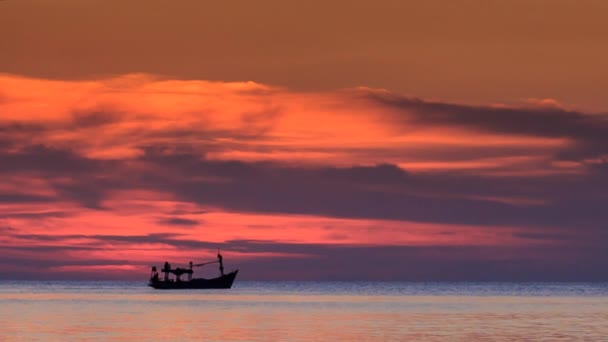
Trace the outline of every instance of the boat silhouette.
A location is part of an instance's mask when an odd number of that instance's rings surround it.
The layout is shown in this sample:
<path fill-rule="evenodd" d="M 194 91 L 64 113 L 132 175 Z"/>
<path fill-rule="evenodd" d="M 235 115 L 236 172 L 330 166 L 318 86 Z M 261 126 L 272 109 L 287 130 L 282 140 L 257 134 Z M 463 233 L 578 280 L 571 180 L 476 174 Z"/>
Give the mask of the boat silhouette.
<path fill-rule="evenodd" d="M 218 250 L 217 260 L 197 264 L 193 264 L 191 260 L 188 268 L 172 268 L 170 264 L 166 261 L 161 271 L 165 275 L 161 280 L 156 265 L 151 268 L 151 274 L 148 286 L 158 289 L 230 289 L 238 273 L 238 269 L 228 273 L 224 273 L 223 258 Z M 193 267 L 200 267 L 215 263 L 219 263 L 220 276 L 215 278 L 193 278 Z M 186 280 L 180 279 L 184 275 L 188 276 Z M 172 279 L 171 274 L 175 276 Z"/>

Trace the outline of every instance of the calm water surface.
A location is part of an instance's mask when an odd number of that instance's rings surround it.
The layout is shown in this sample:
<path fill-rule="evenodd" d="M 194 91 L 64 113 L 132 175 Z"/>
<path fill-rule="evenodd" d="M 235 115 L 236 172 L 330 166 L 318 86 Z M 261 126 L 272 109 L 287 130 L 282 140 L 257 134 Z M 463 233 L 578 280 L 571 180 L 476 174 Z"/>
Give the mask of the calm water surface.
<path fill-rule="evenodd" d="M 18 282 L 0 281 L 0 341 L 292 341 L 474 341 L 478 340 L 593 341 L 608 341 L 608 284 L 558 283 L 424 283 L 302 282 L 241 282 L 237 281 L 232 290 L 159 291 L 146 287 L 144 282 Z"/>

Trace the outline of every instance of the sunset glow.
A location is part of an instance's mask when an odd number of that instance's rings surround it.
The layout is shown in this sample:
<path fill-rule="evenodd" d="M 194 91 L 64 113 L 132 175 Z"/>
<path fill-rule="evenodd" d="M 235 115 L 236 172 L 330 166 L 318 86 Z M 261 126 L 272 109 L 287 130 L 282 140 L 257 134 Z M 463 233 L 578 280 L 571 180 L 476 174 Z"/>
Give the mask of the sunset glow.
<path fill-rule="evenodd" d="M 289 25 L 292 12 L 259 10 L 259 21 L 285 28 L 270 30 L 247 17 L 247 5 L 231 12 L 247 30 L 233 37 L 224 23 L 209 14 L 207 28 L 188 14 L 200 5 L 190 0 L 170 10 L 160 32 L 150 19 L 163 13 L 154 1 L 136 26 L 126 24 L 139 9 L 129 2 L 115 17 L 104 10 L 92 17 L 88 4 L 66 0 L 53 18 L 40 16 L 51 2 L 0 2 L 0 24 L 4 32 L 17 24 L 9 13 L 27 10 L 41 25 L 8 32 L 0 59 L 0 273 L 19 278 L 141 278 L 151 266 L 169 260 L 184 265 L 191 260 L 206 260 L 220 248 L 234 267 L 241 266 L 243 279 L 403 279 L 408 280 L 607 279 L 608 167 L 608 104 L 603 89 L 608 89 L 605 64 L 607 31 L 593 14 L 577 27 L 578 37 L 558 26 L 571 7 L 561 0 L 532 37 L 517 29 L 537 23 L 530 18 L 508 23 L 500 6 L 481 6 L 498 24 L 488 21 L 486 33 L 463 24 L 482 20 L 462 8 L 437 13 L 436 21 L 446 25 L 432 29 L 419 19 L 434 13 L 436 5 L 409 5 L 420 17 L 405 8 L 393 9 L 408 18 L 376 18 L 372 9 L 354 4 L 345 17 L 345 31 L 327 29 L 339 9 L 329 5 L 315 23 L 300 31 Z M 165 38 L 170 35 L 201 38 L 190 46 Z M 522 12 L 533 16 L 540 8 L 521 2 Z M 578 60 L 568 68 L 552 64 L 569 58 Z M 397 2 L 385 1 L 379 8 L 389 11 Z M 226 10 L 213 4 L 205 13 Z M 500 23 L 511 28 L 508 35 L 499 30 Z M 586 57 L 568 55 L 572 47 Z M 462 18 L 454 32 L 449 23 Z M 409 34 L 415 27 L 421 30 L 420 37 Z M 586 31 L 588 40 L 573 42 Z M 79 22 L 82 32 L 69 28 Z M 114 50 L 112 59 L 101 53 Z"/>

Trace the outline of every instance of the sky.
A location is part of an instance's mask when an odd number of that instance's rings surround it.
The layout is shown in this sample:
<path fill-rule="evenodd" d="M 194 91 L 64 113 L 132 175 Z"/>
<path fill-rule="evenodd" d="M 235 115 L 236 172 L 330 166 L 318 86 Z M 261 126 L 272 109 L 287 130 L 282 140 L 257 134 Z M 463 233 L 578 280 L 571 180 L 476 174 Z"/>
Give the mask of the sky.
<path fill-rule="evenodd" d="M 308 1 L 193 1 L 3 0 L 0 5 L 0 277 L 4 279 L 146 279 L 150 266 L 169 261 L 174 265 L 208 261 L 221 249 L 227 269 L 240 268 L 239 279 L 265 280 L 548 281 L 608 281 L 608 192 L 608 26 L 604 19 L 608 4 L 604 1 Z M 218 271 L 211 266 L 201 273 L 214 276 Z"/>

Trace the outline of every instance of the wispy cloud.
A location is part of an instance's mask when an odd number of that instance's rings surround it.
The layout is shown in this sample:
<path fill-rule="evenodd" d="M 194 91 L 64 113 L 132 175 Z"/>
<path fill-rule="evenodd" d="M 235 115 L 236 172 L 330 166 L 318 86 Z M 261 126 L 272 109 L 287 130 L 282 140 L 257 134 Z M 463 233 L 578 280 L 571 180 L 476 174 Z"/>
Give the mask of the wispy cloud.
<path fill-rule="evenodd" d="M 51 81 L 3 75 L 0 105 L 0 176 L 7 181 L 0 185 L 0 227 L 10 227 L 0 241 L 9 261 L 51 257 L 58 259 L 47 270 L 82 273 L 81 264 L 65 264 L 72 259 L 94 260 L 101 272 L 120 260 L 118 273 L 174 255 L 186 259 L 197 250 L 224 246 L 245 264 L 248 258 L 300 256 L 307 260 L 267 261 L 281 266 L 314 263 L 315 258 L 339 258 L 338 251 L 361 261 L 370 253 L 391 256 L 422 258 L 439 269 L 451 263 L 438 258 L 424 259 L 426 253 L 456 253 L 463 261 L 463 269 L 477 265 L 490 269 L 490 249 L 500 250 L 504 260 L 523 262 L 517 253 L 538 261 L 537 268 L 524 268 L 522 278 L 536 276 L 541 264 L 548 267 L 547 278 L 575 272 L 552 261 L 560 247 L 568 252 L 568 258 L 588 262 L 604 248 L 607 213 L 602 207 L 607 198 L 604 190 L 608 185 L 608 116 L 566 109 L 553 101 L 529 102 L 519 105 L 470 106 L 411 98 L 389 92 L 363 88 L 307 94 L 249 82 L 237 83 L 161 80 L 145 74 L 90 81 Z M 334 277 L 353 277 L 353 267 Z M 484 249 L 483 255 L 465 251 L 467 247 Z M 389 273 L 370 273 L 370 278 L 384 278 Z M 381 251 L 384 246 L 393 252 L 385 255 Z M 11 268 L 8 261 L 0 264 L 5 269 Z M 586 277 L 596 279 L 591 270 Z M 62 263 L 74 268 L 61 269 Z"/>

